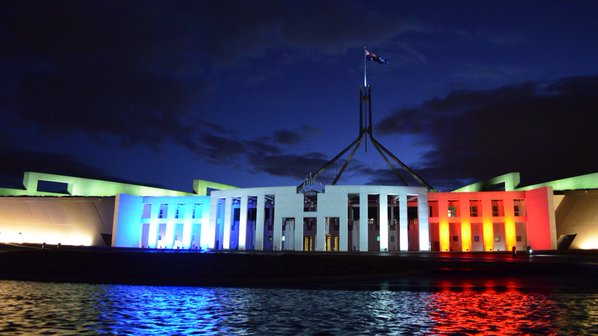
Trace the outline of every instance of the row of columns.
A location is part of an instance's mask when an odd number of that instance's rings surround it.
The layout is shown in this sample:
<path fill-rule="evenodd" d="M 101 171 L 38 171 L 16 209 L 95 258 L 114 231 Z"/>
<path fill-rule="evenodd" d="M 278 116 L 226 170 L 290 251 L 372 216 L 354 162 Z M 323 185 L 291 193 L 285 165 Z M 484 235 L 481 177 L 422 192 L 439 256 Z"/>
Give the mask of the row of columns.
<path fill-rule="evenodd" d="M 303 251 L 303 224 L 304 218 L 316 218 L 317 223 L 315 251 L 325 251 L 325 218 L 339 218 L 339 251 L 348 251 L 348 194 L 342 210 L 331 213 L 320 211 L 309 213 L 303 211 L 303 204 L 299 204 L 296 212 L 284 214 L 277 210 L 275 205 L 275 215 L 273 221 L 273 231 L 272 236 L 274 248 L 278 250 L 282 249 L 282 233 L 283 218 L 295 218 L 294 241 L 295 250 Z M 238 250 L 246 250 L 248 199 L 251 196 L 243 195 L 238 197 L 229 196 L 218 199 L 224 202 L 224 216 L 218 216 L 218 202 L 211 207 L 211 214 L 210 221 L 213 228 L 217 227 L 216 222 L 218 218 L 223 217 L 222 229 L 222 249 L 230 249 L 231 227 L 233 219 L 233 198 L 240 198 L 239 239 Z M 427 195 L 418 195 L 419 250 L 430 250 L 428 218 L 428 206 Z M 379 194 L 380 251 L 388 251 L 389 224 L 388 211 L 388 194 Z M 401 251 L 408 251 L 408 213 L 407 194 L 399 194 L 399 247 Z M 368 251 L 368 193 L 360 193 L 359 247 L 358 251 Z M 256 195 L 257 200 L 256 209 L 256 229 L 254 249 L 259 250 L 264 250 L 265 195 Z M 214 230 L 214 237 L 218 237 L 219 233 Z M 292 237 L 284 237 L 289 240 Z"/>
<path fill-rule="evenodd" d="M 482 226 L 482 238 L 485 252 L 494 250 L 494 241 L 495 237 L 493 223 L 496 221 L 504 222 L 505 228 L 505 240 L 507 250 L 511 250 L 516 244 L 516 229 L 514 209 L 514 199 L 509 197 L 500 199 L 503 203 L 503 211 L 502 216 L 493 216 L 492 202 L 492 198 L 481 198 L 481 212 L 475 219 L 481 218 Z M 461 199 L 459 205 L 459 215 L 458 219 L 461 225 L 461 251 L 472 251 L 471 230 L 472 217 L 470 215 L 470 205 L 468 199 Z M 449 199 L 440 199 L 438 203 L 439 221 L 439 228 L 440 250 L 445 251 L 450 249 L 450 245 L 449 222 L 452 220 L 448 217 Z"/>

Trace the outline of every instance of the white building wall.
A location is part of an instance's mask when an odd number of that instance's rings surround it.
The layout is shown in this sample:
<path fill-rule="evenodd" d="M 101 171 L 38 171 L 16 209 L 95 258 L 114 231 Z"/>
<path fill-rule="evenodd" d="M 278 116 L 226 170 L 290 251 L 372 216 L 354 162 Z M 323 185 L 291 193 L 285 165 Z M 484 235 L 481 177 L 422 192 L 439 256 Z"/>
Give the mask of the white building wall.
<path fill-rule="evenodd" d="M 317 217 L 316 250 L 322 252 L 325 248 L 325 218 L 339 217 L 339 251 L 348 251 L 348 194 L 360 194 L 359 251 L 368 251 L 368 194 L 375 194 L 380 195 L 380 213 L 381 235 L 381 250 L 388 249 L 388 228 L 387 195 L 399 195 L 400 201 L 400 250 L 407 250 L 408 245 L 407 236 L 407 195 L 418 195 L 420 200 L 419 214 L 420 222 L 420 246 L 428 250 L 429 244 L 427 218 L 427 189 L 418 187 L 380 186 L 325 186 L 325 192 L 318 195 L 317 212 L 305 212 L 303 207 L 304 195 L 296 192 L 296 187 L 252 188 L 213 191 L 212 195 L 210 224 L 215 223 L 217 215 L 217 203 L 214 199 L 225 198 L 227 202 L 223 224 L 226 232 L 223 245 L 226 250 L 230 245 L 230 222 L 232 218 L 232 213 L 229 205 L 234 197 L 240 197 L 242 201 L 248 197 L 257 197 L 256 230 L 255 250 L 263 250 L 263 244 L 265 195 L 274 195 L 273 245 L 275 250 L 282 250 L 282 218 L 295 218 L 295 228 L 294 245 L 296 250 L 303 250 L 303 218 L 308 217 Z M 246 208 L 241 214 L 241 219 L 246 213 Z M 240 242 L 245 239 L 240 235 Z"/>
<path fill-rule="evenodd" d="M 428 201 L 427 192 L 418 195 L 418 210 L 419 232 L 419 251 L 431 251 L 429 225 L 429 208 Z"/>

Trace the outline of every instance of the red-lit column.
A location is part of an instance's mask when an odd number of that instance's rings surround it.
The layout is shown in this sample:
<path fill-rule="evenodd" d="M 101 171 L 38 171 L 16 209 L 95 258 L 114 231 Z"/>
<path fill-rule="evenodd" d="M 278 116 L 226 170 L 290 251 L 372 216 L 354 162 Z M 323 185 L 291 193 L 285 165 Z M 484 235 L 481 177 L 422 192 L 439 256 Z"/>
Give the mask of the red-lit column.
<path fill-rule="evenodd" d="M 494 247 L 494 234 L 493 230 L 492 209 L 492 205 L 490 196 L 479 193 L 484 196 L 482 196 L 482 227 L 483 231 L 484 251 L 492 251 Z"/>

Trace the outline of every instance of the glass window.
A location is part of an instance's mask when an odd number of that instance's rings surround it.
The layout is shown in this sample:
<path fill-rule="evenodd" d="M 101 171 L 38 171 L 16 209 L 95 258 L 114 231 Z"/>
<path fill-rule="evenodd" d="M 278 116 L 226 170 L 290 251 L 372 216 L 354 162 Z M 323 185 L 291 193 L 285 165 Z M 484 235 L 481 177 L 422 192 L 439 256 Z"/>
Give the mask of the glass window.
<path fill-rule="evenodd" d="M 193 207 L 193 211 L 192 218 L 196 219 L 202 217 L 202 204 L 200 203 L 195 203 Z"/>
<path fill-rule="evenodd" d="M 492 216 L 495 217 L 499 217 L 504 216 L 503 200 L 492 200 Z"/>
<path fill-rule="evenodd" d="M 457 217 L 457 211 L 456 207 L 450 206 L 449 205 L 448 212 L 448 217 Z"/>
<path fill-rule="evenodd" d="M 168 204 L 161 204 L 160 207 L 159 218 L 166 218 L 168 214 Z"/>
<path fill-rule="evenodd" d="M 522 199 L 515 199 L 514 202 L 514 215 L 517 216 L 526 216 L 524 200 Z"/>
<path fill-rule="evenodd" d="M 184 204 L 177 204 L 175 216 L 175 218 L 179 219 L 184 217 Z"/>
<path fill-rule="evenodd" d="M 151 217 L 151 204 L 144 204 L 142 216 L 142 218 L 146 219 Z"/>
<path fill-rule="evenodd" d="M 448 216 L 451 217 L 458 217 L 460 216 L 459 211 L 459 202 L 456 200 L 449 200 L 448 209 Z"/>

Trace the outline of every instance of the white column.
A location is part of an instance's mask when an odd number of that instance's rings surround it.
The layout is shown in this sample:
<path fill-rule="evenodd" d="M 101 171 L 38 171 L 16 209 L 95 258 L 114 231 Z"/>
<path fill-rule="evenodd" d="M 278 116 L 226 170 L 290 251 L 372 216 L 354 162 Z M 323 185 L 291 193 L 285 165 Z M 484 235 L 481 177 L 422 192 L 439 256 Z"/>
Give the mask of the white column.
<path fill-rule="evenodd" d="M 339 251 L 348 251 L 348 203 L 349 202 L 345 203 L 345 210 L 341 212 L 339 219 Z M 345 196 L 345 200 L 348 200 L 348 196 L 346 194 Z"/>
<path fill-rule="evenodd" d="M 170 249 L 168 248 L 173 248 L 174 236 L 174 226 L 176 207 L 177 206 L 176 202 L 171 201 L 163 204 L 168 204 L 167 214 L 166 223 L 167 221 L 165 243 L 165 248 Z"/>
<path fill-rule="evenodd" d="M 265 213 L 265 195 L 257 195 L 256 214 L 256 221 L 255 244 L 255 250 L 259 251 L 263 250 L 264 225 Z"/>
<path fill-rule="evenodd" d="M 430 247 L 429 220 L 429 207 L 428 202 L 427 193 L 418 195 L 418 211 L 419 233 L 419 251 L 429 251 Z"/>
<path fill-rule="evenodd" d="M 184 217 L 184 230 L 182 242 L 183 242 L 183 248 L 188 249 L 190 248 L 191 242 L 192 220 L 193 203 L 185 203 L 183 212 L 184 214 L 183 219 Z"/>
<path fill-rule="evenodd" d="M 296 217 L 295 219 L 295 223 L 294 244 L 294 250 L 297 251 L 303 251 L 303 236 L 304 218 L 302 217 Z"/>
<path fill-rule="evenodd" d="M 368 251 L 368 233 L 369 235 L 368 228 L 368 193 L 360 193 L 359 197 L 360 201 L 360 208 L 359 231 L 359 251 Z"/>
<path fill-rule="evenodd" d="M 387 206 L 388 201 L 388 197 L 385 193 L 379 195 L 379 216 L 380 238 L 380 251 L 388 251 L 388 204 Z"/>
<path fill-rule="evenodd" d="M 208 230 L 204 236 L 204 230 L 202 226 L 202 230 L 201 245 L 206 247 L 214 249 L 218 247 L 215 246 L 215 242 L 218 238 L 218 230 L 216 229 L 218 216 L 218 204 L 219 199 L 215 197 L 210 197 L 210 212 Z"/>
<path fill-rule="evenodd" d="M 225 198 L 224 218 L 223 227 L 223 238 L 222 245 L 224 250 L 230 249 L 231 224 L 232 220 L 232 197 L 229 196 Z"/>
<path fill-rule="evenodd" d="M 273 225 L 274 223 L 273 232 L 273 249 L 276 251 L 280 251 L 282 248 L 282 217 L 277 215 L 276 214 L 276 209 L 274 209 L 274 218 Z"/>
<path fill-rule="evenodd" d="M 408 251 L 408 213 L 407 194 L 399 194 L 399 238 L 400 236 L 399 245 L 399 249 L 402 251 Z"/>
<path fill-rule="evenodd" d="M 325 217 L 321 216 L 318 216 L 316 220 L 317 220 L 316 227 L 317 227 L 316 232 L 316 238 L 315 251 L 325 251 L 325 231 L 326 233 L 325 224 Z"/>
<path fill-rule="evenodd" d="M 247 220 L 248 200 L 248 196 L 246 195 L 241 196 L 240 210 L 239 233 L 239 243 L 238 241 L 239 250 L 246 250 L 246 243 L 247 237 L 246 233 L 247 229 Z"/>

